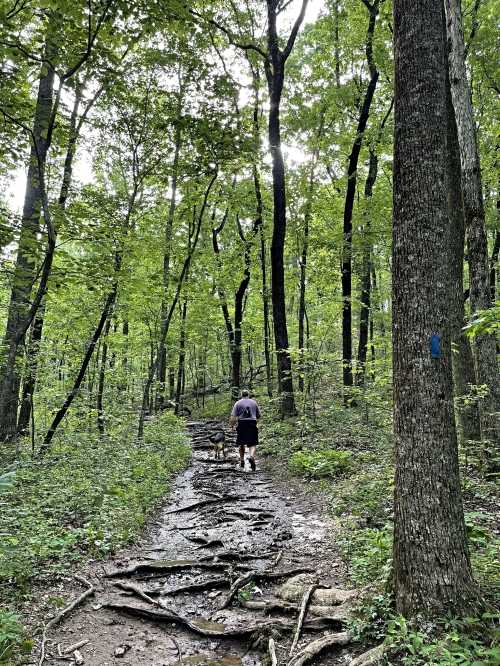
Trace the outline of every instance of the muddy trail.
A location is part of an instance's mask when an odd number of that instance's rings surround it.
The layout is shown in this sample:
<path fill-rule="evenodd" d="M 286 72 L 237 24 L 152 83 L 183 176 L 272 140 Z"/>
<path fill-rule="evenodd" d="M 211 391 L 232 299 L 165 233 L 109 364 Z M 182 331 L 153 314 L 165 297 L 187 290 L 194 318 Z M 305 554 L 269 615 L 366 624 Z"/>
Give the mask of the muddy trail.
<path fill-rule="evenodd" d="M 341 567 L 332 552 L 329 520 L 306 494 L 275 481 L 259 460 L 256 472 L 239 468 L 233 433 L 218 421 L 188 423 L 193 451 L 191 465 L 177 477 L 167 504 L 161 509 L 141 543 L 104 564 L 90 566 L 79 580 L 82 589 L 74 591 L 75 607 L 47 627 L 42 653 L 33 663 L 67 663 L 101 666 L 119 663 L 133 665 L 235 666 L 323 664 L 350 664 L 357 647 L 351 644 L 344 625 L 357 593 L 341 588 Z M 226 459 L 216 460 L 209 435 L 226 430 Z"/>

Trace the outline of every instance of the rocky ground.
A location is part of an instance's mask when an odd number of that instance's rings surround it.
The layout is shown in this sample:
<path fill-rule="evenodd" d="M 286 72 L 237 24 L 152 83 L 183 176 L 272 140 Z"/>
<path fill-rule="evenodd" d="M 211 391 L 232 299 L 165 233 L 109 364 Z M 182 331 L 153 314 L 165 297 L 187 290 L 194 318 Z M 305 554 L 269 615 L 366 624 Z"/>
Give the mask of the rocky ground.
<path fill-rule="evenodd" d="M 258 466 L 256 472 L 239 469 L 233 433 L 226 430 L 226 459 L 216 460 L 208 437 L 226 428 L 221 423 L 212 421 L 188 423 L 194 450 L 191 465 L 177 478 L 170 499 L 154 520 L 140 544 L 119 554 L 107 563 L 89 566 L 77 579 L 81 589 L 74 589 L 75 608 L 54 621 L 46 630 L 46 640 L 32 664 L 68 663 L 98 666 L 117 664 L 164 666 L 174 664 L 196 666 L 256 666 L 262 664 L 352 664 L 357 648 L 351 644 L 344 623 L 357 593 L 342 588 L 342 565 L 332 549 L 331 523 L 318 504 L 297 486 L 288 486 L 274 478 L 269 467 Z"/>

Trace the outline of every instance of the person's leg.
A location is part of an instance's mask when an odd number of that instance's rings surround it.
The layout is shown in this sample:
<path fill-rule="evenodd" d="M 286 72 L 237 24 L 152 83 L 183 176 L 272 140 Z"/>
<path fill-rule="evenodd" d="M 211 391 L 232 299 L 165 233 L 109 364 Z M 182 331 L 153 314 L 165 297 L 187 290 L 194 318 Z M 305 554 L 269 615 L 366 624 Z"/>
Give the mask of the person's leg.
<path fill-rule="evenodd" d="M 239 448 L 240 462 L 240 466 L 243 467 L 244 467 L 244 460 L 245 446 L 244 444 L 240 444 Z"/>
<path fill-rule="evenodd" d="M 249 459 L 252 470 L 255 471 L 256 467 L 255 461 L 256 447 L 255 445 L 251 445 L 250 447 L 249 445 Z"/>

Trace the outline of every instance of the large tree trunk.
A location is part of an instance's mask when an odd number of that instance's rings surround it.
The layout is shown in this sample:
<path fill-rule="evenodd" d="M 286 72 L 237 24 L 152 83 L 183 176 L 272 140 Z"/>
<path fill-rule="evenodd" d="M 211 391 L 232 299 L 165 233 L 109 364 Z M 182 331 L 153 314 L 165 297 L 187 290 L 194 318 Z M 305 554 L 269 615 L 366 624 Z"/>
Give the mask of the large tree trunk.
<path fill-rule="evenodd" d="M 451 92 L 457 127 L 462 173 L 462 187 L 465 215 L 465 227 L 468 249 L 469 269 L 470 303 L 472 314 L 491 307 L 487 242 L 481 180 L 480 164 L 470 86 L 468 81 L 465 61 L 464 44 L 460 0 L 445 0 L 445 4 L 449 47 L 449 72 L 451 87 Z M 500 420 L 497 415 L 500 402 L 500 380 L 496 355 L 496 344 L 494 336 L 490 334 L 480 334 L 473 339 L 474 346 L 477 383 L 486 385 L 489 390 L 488 395 L 480 401 L 481 438 L 488 441 L 487 451 L 492 461 L 495 457 L 493 450 L 500 440 Z"/>
<path fill-rule="evenodd" d="M 42 64 L 33 124 L 33 131 L 17 256 L 14 271 L 4 342 L 6 354 L 2 361 L 0 371 L 0 439 L 7 439 L 15 436 L 16 432 L 20 382 L 20 363 L 25 335 L 23 329 L 30 310 L 30 296 L 36 277 L 36 251 L 38 247 L 38 235 L 40 231 L 40 216 L 42 207 L 43 183 L 39 177 L 45 172 L 46 159 L 50 143 L 49 128 L 53 104 L 54 78 L 55 72 L 51 64 L 56 51 L 54 39 L 52 20 L 49 20 L 44 51 L 45 62 Z"/>
<path fill-rule="evenodd" d="M 344 403 L 349 405 L 350 399 L 350 388 L 353 384 L 352 355 L 352 221 L 357 179 L 357 169 L 360 152 L 373 98 L 379 75 L 373 56 L 373 39 L 380 0 L 374 0 L 373 4 L 369 4 L 367 0 L 363 0 L 369 11 L 369 19 L 366 43 L 366 57 L 370 73 L 370 78 L 359 114 L 355 137 L 349 158 L 347 174 L 347 186 L 344 206 L 343 225 L 343 236 L 341 278 L 343 307 L 342 312 L 342 347 L 343 369 Z"/>
<path fill-rule="evenodd" d="M 452 341 L 455 347 L 452 360 L 455 397 L 459 398 L 471 392 L 471 385 L 476 384 L 473 356 L 469 340 L 463 331 L 465 320 L 463 289 L 463 275 L 465 232 L 464 213 L 461 183 L 461 167 L 455 116 L 450 93 L 448 89 L 447 103 L 448 115 L 447 153 L 448 157 L 448 207 L 451 227 L 450 244 L 451 315 Z M 480 427 L 478 404 L 460 401 L 458 412 L 462 441 L 480 440 Z"/>
<path fill-rule="evenodd" d="M 395 480 L 394 569 L 394 591 L 397 610 L 406 616 L 439 614 L 466 608 L 476 596 L 467 547 L 461 495 L 453 402 L 449 314 L 450 296 L 449 262 L 442 255 L 449 249 L 450 229 L 447 206 L 446 143 L 446 58 L 442 7 L 433 0 L 394 0 L 395 105 L 393 260 L 393 320 Z"/>

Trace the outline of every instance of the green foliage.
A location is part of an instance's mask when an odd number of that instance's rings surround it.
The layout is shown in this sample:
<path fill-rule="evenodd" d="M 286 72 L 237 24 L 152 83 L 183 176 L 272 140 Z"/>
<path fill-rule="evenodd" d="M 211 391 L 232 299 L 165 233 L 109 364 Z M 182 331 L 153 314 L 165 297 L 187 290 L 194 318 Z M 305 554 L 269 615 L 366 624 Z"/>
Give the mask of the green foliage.
<path fill-rule="evenodd" d="M 499 615 L 485 613 L 479 618 L 469 617 L 462 619 L 448 618 L 438 624 L 419 622 L 410 623 L 401 616 L 393 618 L 388 624 L 386 642 L 389 648 L 389 662 L 411 666 L 494 666 L 500 664 L 500 649 L 498 633 L 494 626 L 494 622 L 498 623 Z"/>
<path fill-rule="evenodd" d="M 346 471 L 351 465 L 352 454 L 348 451 L 336 450 L 320 450 L 318 451 L 298 451 L 291 456 L 289 463 L 289 468 L 295 474 L 307 476 L 314 478 L 330 478 L 335 477 Z"/>
<path fill-rule="evenodd" d="M 338 544 L 345 559 L 349 565 L 349 574 L 354 583 L 359 586 L 375 582 L 385 582 L 389 576 L 392 553 L 392 526 L 388 524 L 381 529 L 373 528 L 364 528 L 360 529 L 358 524 L 353 520 L 344 520 L 341 524 L 341 531 L 337 539 Z"/>
<path fill-rule="evenodd" d="M 9 611 L 0 609 L 0 666 L 4 665 L 8 666 L 10 659 L 15 652 L 22 654 L 26 654 L 30 652 L 32 645 L 32 641 L 27 637 L 18 615 Z"/>
<path fill-rule="evenodd" d="M 185 464 L 189 456 L 181 421 L 165 413 L 147 427 L 143 443 L 138 444 L 117 434 L 100 439 L 91 433 L 73 432 L 60 437 L 52 455 L 38 461 L 25 457 L 18 464 L 15 484 L 1 496 L 0 531 L 3 535 L 0 547 L 0 589 L 8 596 L 28 590 L 30 579 L 36 574 L 65 570 L 86 553 L 98 558 L 132 540 L 142 527 L 148 513 L 169 490 L 169 477 Z"/>

